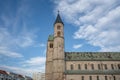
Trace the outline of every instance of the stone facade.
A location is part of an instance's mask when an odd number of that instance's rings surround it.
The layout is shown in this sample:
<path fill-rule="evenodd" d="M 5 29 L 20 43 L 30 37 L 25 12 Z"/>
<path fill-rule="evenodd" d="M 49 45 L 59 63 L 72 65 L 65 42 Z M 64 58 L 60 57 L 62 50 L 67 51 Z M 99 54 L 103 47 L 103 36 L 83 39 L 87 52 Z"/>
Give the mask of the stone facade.
<path fill-rule="evenodd" d="M 45 73 L 38 72 L 34 72 L 36 73 L 33 73 L 33 80 L 45 80 Z"/>
<path fill-rule="evenodd" d="M 48 80 L 120 80 L 120 52 L 64 52 L 64 25 L 61 19 L 59 14 L 58 13 L 56 20 L 54 24 L 54 35 L 50 35 L 48 38 L 47 47 L 46 64 L 45 79 Z"/>

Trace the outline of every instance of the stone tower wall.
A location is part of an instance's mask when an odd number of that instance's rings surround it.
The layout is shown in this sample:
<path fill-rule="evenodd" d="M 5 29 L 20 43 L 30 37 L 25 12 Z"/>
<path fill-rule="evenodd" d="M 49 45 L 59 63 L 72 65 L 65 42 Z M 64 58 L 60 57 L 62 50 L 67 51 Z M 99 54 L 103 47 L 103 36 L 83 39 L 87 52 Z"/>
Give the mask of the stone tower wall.
<path fill-rule="evenodd" d="M 63 24 L 59 23 L 56 23 L 54 27 L 54 46 L 53 61 L 53 79 L 51 80 L 63 80 L 64 74 L 63 75 L 64 71 L 64 37 L 63 28 Z M 61 26 L 60 27 L 60 28 L 57 27 Z"/>
<path fill-rule="evenodd" d="M 50 48 L 50 44 L 54 44 L 53 43 L 53 41 L 48 41 L 47 45 L 47 49 L 46 62 L 46 72 L 45 77 L 46 75 L 46 80 L 52 80 L 52 75 L 53 61 L 53 55 L 52 57 L 53 53 L 53 48 Z M 55 45 L 53 45 L 53 46 L 54 46 Z"/>

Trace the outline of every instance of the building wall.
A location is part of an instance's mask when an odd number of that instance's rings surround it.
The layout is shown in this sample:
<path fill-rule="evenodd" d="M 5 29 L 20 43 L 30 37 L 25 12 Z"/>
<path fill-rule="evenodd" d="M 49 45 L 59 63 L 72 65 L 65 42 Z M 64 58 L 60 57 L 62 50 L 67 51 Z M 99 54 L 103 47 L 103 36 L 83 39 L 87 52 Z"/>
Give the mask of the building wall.
<path fill-rule="evenodd" d="M 39 72 L 35 72 L 37 73 L 33 73 L 33 80 L 41 80 L 41 73 Z"/>
<path fill-rule="evenodd" d="M 12 78 L 8 75 L 4 74 L 0 74 L 0 80 L 8 80 Z"/>
<path fill-rule="evenodd" d="M 105 71 L 120 71 L 120 67 L 119 64 L 120 66 L 120 61 L 66 61 L 66 70 L 75 71 L 81 71 L 80 74 L 77 73 L 77 74 L 74 73 L 66 74 L 66 78 L 65 76 L 66 80 L 119 80 L 120 80 L 120 74 L 119 76 L 120 72 L 119 74 L 107 73 L 108 74 L 102 73 L 103 74 L 99 73 L 101 74 L 95 74 L 87 72 L 89 73 L 81 73 L 83 71 L 98 71 L 96 70 L 100 71 L 98 70 Z M 100 69 L 98 66 L 100 63 Z M 85 68 L 85 64 L 87 67 L 88 68 Z M 97 79 L 97 75 L 99 78 L 100 79 Z M 80 69 L 78 65 L 80 64 Z M 72 69 L 71 66 L 71 65 L 73 65 Z M 83 76 L 84 79 L 82 79 Z M 93 64 L 93 68 L 92 66 Z M 91 75 L 91 79 L 90 78 Z M 114 66 L 111 66 L 112 65 Z"/>
<path fill-rule="evenodd" d="M 43 72 L 41 75 L 41 80 L 45 80 L 45 74 Z"/>

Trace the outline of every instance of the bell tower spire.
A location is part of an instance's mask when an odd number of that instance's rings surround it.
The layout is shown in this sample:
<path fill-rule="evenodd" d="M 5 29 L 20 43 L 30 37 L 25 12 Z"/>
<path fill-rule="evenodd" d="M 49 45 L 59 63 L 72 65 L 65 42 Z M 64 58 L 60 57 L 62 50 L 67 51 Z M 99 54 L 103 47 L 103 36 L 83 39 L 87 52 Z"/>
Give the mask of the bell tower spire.
<path fill-rule="evenodd" d="M 60 16 L 59 12 L 58 10 L 58 14 L 54 24 L 54 45 L 53 50 L 54 48 L 53 53 L 53 73 L 52 78 L 53 76 L 52 80 L 65 80 L 63 79 L 64 77 L 64 25 Z"/>
<path fill-rule="evenodd" d="M 58 10 L 58 14 L 56 19 L 54 23 L 54 25 L 57 23 L 62 23 L 64 26 L 64 24 L 61 18 L 59 13 L 61 12 Z"/>

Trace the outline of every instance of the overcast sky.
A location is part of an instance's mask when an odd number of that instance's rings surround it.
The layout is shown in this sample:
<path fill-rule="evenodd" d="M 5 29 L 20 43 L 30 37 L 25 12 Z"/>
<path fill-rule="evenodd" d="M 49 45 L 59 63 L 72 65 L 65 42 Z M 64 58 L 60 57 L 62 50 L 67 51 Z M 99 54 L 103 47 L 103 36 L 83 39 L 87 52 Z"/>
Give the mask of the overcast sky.
<path fill-rule="evenodd" d="M 34 72 L 44 72 L 45 68 L 45 67 L 46 45 L 49 34 L 53 34 L 53 25 L 57 15 L 57 12 L 59 9 L 61 17 L 65 25 L 64 24 L 65 47 L 65 51 L 72 52 L 92 52 L 107 52 L 105 51 L 112 52 L 119 52 L 120 50 L 120 0 L 0 0 L 0 69 L 3 69 L 8 71 L 12 71 L 18 73 L 25 74 L 29 75 Z"/>

